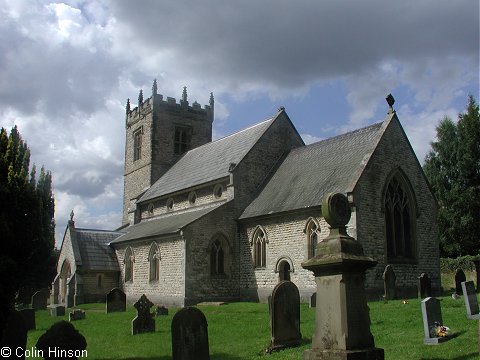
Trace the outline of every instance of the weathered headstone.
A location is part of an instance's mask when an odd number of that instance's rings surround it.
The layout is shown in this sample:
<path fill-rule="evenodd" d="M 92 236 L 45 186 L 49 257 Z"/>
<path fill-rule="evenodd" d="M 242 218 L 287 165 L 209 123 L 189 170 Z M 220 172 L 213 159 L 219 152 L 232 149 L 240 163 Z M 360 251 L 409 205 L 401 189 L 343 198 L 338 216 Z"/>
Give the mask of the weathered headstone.
<path fill-rule="evenodd" d="M 480 292 L 480 257 L 478 257 L 473 260 L 476 270 L 476 291 L 479 292 Z M 480 344 L 479 345 L 480 347 Z"/>
<path fill-rule="evenodd" d="M 122 290 L 118 288 L 113 288 L 106 296 L 106 313 L 117 312 L 125 312 L 126 310 L 126 295 Z"/>
<path fill-rule="evenodd" d="M 84 336 L 79 333 L 72 324 L 66 321 L 60 321 L 51 326 L 43 335 L 41 335 L 36 344 L 36 349 L 42 351 L 45 360 L 51 360 L 63 358 L 75 359 L 82 358 L 87 358 L 88 354 L 86 350 L 87 344 Z"/>
<path fill-rule="evenodd" d="M 466 281 L 461 283 L 466 309 L 467 314 L 467 318 L 470 319 L 476 320 L 480 319 L 480 314 L 478 301 L 476 296 L 474 282 L 472 281 Z"/>
<path fill-rule="evenodd" d="M 309 307 L 311 308 L 315 308 L 316 306 L 316 294 L 317 296 L 316 292 L 312 294 L 310 298 Z"/>
<path fill-rule="evenodd" d="M 23 356 L 18 357 L 16 356 L 15 349 L 19 348 L 26 349 L 27 339 L 27 329 L 24 320 L 22 316 L 18 311 L 15 310 L 8 316 L 3 333 L 0 337 L 0 345 L 2 349 L 2 357 L 8 358 L 12 358 L 25 360 L 24 354 L 19 354 Z M 4 353 L 4 348 L 10 349 L 11 353 L 9 356 L 8 353 Z"/>
<path fill-rule="evenodd" d="M 271 342 L 269 350 L 275 350 L 293 346 L 297 346 L 301 343 L 300 320 L 300 298 L 297 286 L 292 281 L 282 281 L 276 285 L 272 293 L 270 321 L 271 327 Z"/>
<path fill-rule="evenodd" d="M 330 226 L 330 232 L 325 240 L 317 244 L 315 256 L 301 264 L 306 269 L 314 272 L 317 289 L 317 296 L 322 302 L 316 307 L 315 330 L 312 340 L 312 348 L 305 351 L 302 359 L 306 360 L 360 359 L 379 360 L 384 359 L 384 350 L 375 347 L 373 335 L 370 330 L 370 320 L 365 288 L 365 274 L 366 270 L 376 265 L 376 261 L 364 255 L 361 243 L 348 235 L 346 229 L 351 213 L 350 205 L 345 195 L 336 193 L 328 195 L 323 201 L 321 207 L 322 215 Z"/>
<path fill-rule="evenodd" d="M 394 271 L 392 265 L 387 265 L 385 268 L 383 275 L 384 285 L 384 299 L 387 300 L 392 300 L 396 298 L 396 276 Z"/>
<path fill-rule="evenodd" d="M 431 282 L 429 277 L 427 273 L 423 273 L 419 276 L 418 283 L 418 294 L 421 299 L 432 296 L 431 289 Z"/>
<path fill-rule="evenodd" d="M 156 309 L 156 316 L 164 316 L 168 315 L 168 308 L 167 308 L 164 306 L 157 306 Z"/>
<path fill-rule="evenodd" d="M 431 345 L 435 345 L 442 342 L 449 340 L 449 336 L 444 337 L 440 337 L 435 333 L 435 329 L 437 325 L 443 325 L 443 322 L 440 304 L 439 300 L 432 297 L 428 297 L 421 301 L 421 305 L 423 321 L 424 331 L 424 344 Z"/>
<path fill-rule="evenodd" d="M 24 319 L 27 331 L 36 329 L 35 314 L 35 310 L 30 308 L 25 308 L 21 310 L 18 311 L 23 318 Z"/>
<path fill-rule="evenodd" d="M 132 335 L 150 332 L 155 332 L 155 320 L 151 314 L 150 309 L 154 304 L 143 294 L 140 298 L 134 305 L 137 310 L 137 315 L 132 321 Z"/>
<path fill-rule="evenodd" d="M 50 308 L 50 310 L 51 316 L 56 317 L 61 316 L 65 316 L 65 307 L 61 305 L 52 305 Z"/>
<path fill-rule="evenodd" d="M 455 273 L 455 292 L 457 295 L 461 295 L 462 293 L 462 288 L 461 283 L 466 281 L 466 276 L 463 270 L 461 269 L 457 269 Z"/>
<path fill-rule="evenodd" d="M 32 295 L 31 302 L 31 307 L 35 310 L 46 310 L 47 308 L 47 300 L 49 297 L 49 291 L 47 288 L 43 288 Z"/>
<path fill-rule="evenodd" d="M 85 319 L 85 311 L 80 309 L 74 309 L 73 311 L 69 313 L 69 321 L 73 321 Z"/>
<path fill-rule="evenodd" d="M 194 307 L 187 307 L 178 311 L 173 317 L 171 326 L 172 342 L 172 350 L 173 360 L 209 360 L 208 325 L 204 314 L 198 309 Z"/>

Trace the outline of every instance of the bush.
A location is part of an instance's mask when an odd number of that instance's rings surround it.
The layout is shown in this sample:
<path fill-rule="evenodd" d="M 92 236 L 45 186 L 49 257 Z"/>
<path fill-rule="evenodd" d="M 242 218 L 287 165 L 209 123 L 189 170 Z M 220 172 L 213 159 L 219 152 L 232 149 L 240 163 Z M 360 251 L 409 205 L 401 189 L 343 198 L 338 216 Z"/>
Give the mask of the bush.
<path fill-rule="evenodd" d="M 469 255 L 455 258 L 440 258 L 440 268 L 441 272 L 454 272 L 459 268 L 466 272 L 467 271 L 472 272 L 470 271 L 475 271 L 475 266 L 473 261 L 476 259 L 479 259 L 479 256 L 474 256 Z"/>

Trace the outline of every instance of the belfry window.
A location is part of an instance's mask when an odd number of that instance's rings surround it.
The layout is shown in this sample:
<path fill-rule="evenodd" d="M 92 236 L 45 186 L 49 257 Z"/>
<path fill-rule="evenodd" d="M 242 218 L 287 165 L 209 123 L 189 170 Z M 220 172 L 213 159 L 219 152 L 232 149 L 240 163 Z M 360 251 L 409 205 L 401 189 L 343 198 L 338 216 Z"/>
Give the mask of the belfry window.
<path fill-rule="evenodd" d="M 414 239 L 415 235 L 414 227 L 415 221 L 415 215 L 413 199 L 406 182 L 400 174 L 395 175 L 397 176 L 392 177 L 387 186 L 384 200 L 385 228 L 387 247 L 387 257 L 390 259 L 413 259 L 415 256 L 415 243 Z"/>
<path fill-rule="evenodd" d="M 150 282 L 159 280 L 159 272 L 160 254 L 157 243 L 153 242 L 150 247 L 148 259 L 149 263 L 149 280 Z"/>
<path fill-rule="evenodd" d="M 133 133 L 133 135 L 134 145 L 133 143 L 134 149 L 133 160 L 135 161 L 140 159 L 142 154 L 142 128 L 140 128 Z"/>
<path fill-rule="evenodd" d="M 211 269 L 211 274 L 224 274 L 224 252 L 221 243 L 217 238 L 213 243 L 211 247 L 210 257 L 211 257 L 210 261 Z"/>
<path fill-rule="evenodd" d="M 264 230 L 261 226 L 257 226 L 254 232 L 252 240 L 253 252 L 253 256 L 254 266 L 257 268 L 261 268 L 266 267 L 266 248 L 267 238 Z"/>
<path fill-rule="evenodd" d="M 176 126 L 175 128 L 174 141 L 174 152 L 176 155 L 180 155 L 184 153 L 189 150 L 191 141 L 191 128 L 189 127 Z"/>
<path fill-rule="evenodd" d="M 134 256 L 133 252 L 131 248 L 132 247 L 128 247 L 125 252 L 124 260 L 125 272 L 125 282 L 129 282 L 133 281 L 133 274 Z"/>

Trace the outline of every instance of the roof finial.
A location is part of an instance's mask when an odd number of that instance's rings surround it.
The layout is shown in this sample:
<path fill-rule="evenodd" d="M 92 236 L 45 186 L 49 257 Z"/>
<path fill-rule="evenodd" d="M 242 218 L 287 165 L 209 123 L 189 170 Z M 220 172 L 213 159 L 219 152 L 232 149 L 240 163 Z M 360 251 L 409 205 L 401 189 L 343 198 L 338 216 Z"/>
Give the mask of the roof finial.
<path fill-rule="evenodd" d="M 394 111 L 393 106 L 395 102 L 395 100 L 391 93 L 386 97 L 386 100 L 389 106 L 389 109 L 388 114 L 390 114 L 395 113 L 395 109 Z"/>
<path fill-rule="evenodd" d="M 157 94 L 158 89 L 157 86 L 157 81 L 158 80 L 154 79 L 152 89 L 152 96 L 158 95 Z"/>
<path fill-rule="evenodd" d="M 131 99 L 127 98 L 126 108 L 126 112 L 127 116 L 129 114 L 131 110 L 130 100 Z"/>
<path fill-rule="evenodd" d="M 278 113 L 279 112 L 285 111 L 285 107 L 284 106 L 280 106 L 278 109 Z"/>
<path fill-rule="evenodd" d="M 70 221 L 73 221 L 74 215 L 74 213 L 73 208 L 70 214 Z"/>
<path fill-rule="evenodd" d="M 138 100 L 138 105 L 139 107 L 142 103 L 143 105 L 143 90 L 141 89 L 139 93 Z"/>

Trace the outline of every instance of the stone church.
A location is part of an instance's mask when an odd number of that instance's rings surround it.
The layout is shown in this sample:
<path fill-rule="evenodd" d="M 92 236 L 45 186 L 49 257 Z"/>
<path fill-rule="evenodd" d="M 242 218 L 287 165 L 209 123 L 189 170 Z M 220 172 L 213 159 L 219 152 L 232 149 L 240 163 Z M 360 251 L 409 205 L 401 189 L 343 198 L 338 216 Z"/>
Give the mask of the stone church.
<path fill-rule="evenodd" d="M 116 232 L 76 228 L 72 217 L 65 231 L 53 287 L 55 301 L 73 304 L 92 301 L 104 301 L 106 292 L 117 286 L 124 290 L 130 303 L 145 294 L 156 304 L 184 306 L 206 301 L 265 301 L 279 280 L 289 279 L 296 284 L 304 300 L 316 290 L 313 274 L 302 268 L 301 263 L 315 255 L 316 244 L 328 235 L 327 225 L 322 216 L 321 201 L 330 192 L 340 192 L 348 197 L 352 212 L 348 233 L 362 243 L 366 255 L 378 261 L 378 265 L 366 273 L 367 293 L 377 300 L 383 292 L 383 272 L 387 264 L 393 265 L 399 296 L 416 296 L 418 276 L 426 272 L 432 281 L 432 287 L 438 291 L 440 287 L 439 252 L 436 220 L 436 202 L 417 158 L 391 104 L 386 119 L 375 124 L 306 146 L 283 107 L 272 117 L 226 137 L 212 141 L 212 123 L 214 119 L 214 98 L 211 94 L 209 105 L 189 104 L 185 87 L 180 101 L 160 95 L 154 81 L 151 98 L 144 100 L 140 91 L 138 106 L 132 109 L 127 101 L 125 124 L 126 137 L 124 179 L 123 224 Z"/>

